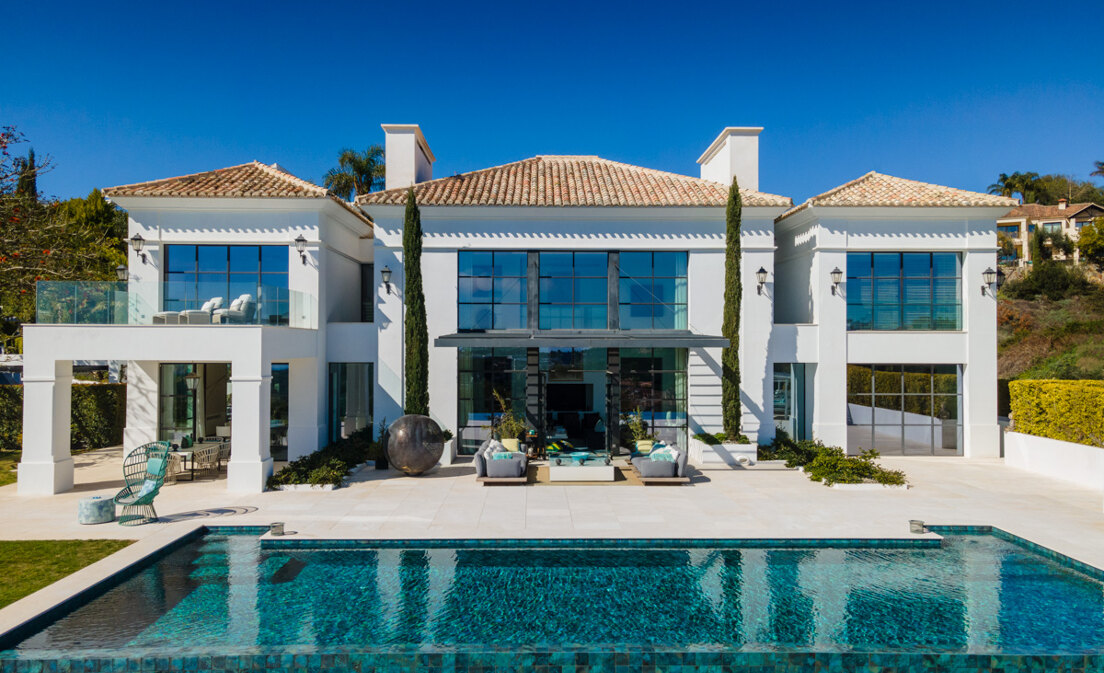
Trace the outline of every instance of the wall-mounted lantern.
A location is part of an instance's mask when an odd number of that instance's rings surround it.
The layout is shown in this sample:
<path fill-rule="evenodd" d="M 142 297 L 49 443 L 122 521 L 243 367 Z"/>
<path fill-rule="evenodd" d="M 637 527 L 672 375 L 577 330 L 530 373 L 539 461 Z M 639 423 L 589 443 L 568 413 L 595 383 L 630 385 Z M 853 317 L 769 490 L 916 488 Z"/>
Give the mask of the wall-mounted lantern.
<path fill-rule="evenodd" d="M 137 233 L 130 238 L 130 244 L 135 253 L 139 255 L 143 264 L 147 263 L 147 258 L 143 251 L 145 240 L 139 233 Z"/>
<path fill-rule="evenodd" d="M 762 295 L 764 285 L 767 279 L 768 273 L 766 269 L 762 267 L 756 272 L 757 288 L 757 294 Z"/>
<path fill-rule="evenodd" d="M 295 247 L 301 258 L 302 264 L 307 265 L 306 248 L 308 240 L 301 234 L 294 239 Z"/>
<path fill-rule="evenodd" d="M 392 274 L 392 270 L 388 266 L 384 266 L 380 272 L 382 281 L 386 289 L 387 294 L 391 294 L 391 284 L 390 282 Z"/>
<path fill-rule="evenodd" d="M 990 267 L 988 267 L 983 273 L 983 283 L 981 290 L 983 296 L 987 294 L 992 286 L 997 282 L 997 272 Z"/>
<path fill-rule="evenodd" d="M 115 269 L 116 276 L 118 281 L 123 282 L 128 281 L 129 277 L 129 272 L 128 268 L 124 265 L 119 264 Z"/>
<path fill-rule="evenodd" d="M 187 389 L 191 392 L 195 392 L 201 377 L 196 372 L 191 372 L 183 377 L 183 379 Z"/>
<path fill-rule="evenodd" d="M 834 296 L 838 293 L 838 287 L 843 279 L 843 272 L 836 266 L 830 273 L 832 284 L 831 291 Z"/>

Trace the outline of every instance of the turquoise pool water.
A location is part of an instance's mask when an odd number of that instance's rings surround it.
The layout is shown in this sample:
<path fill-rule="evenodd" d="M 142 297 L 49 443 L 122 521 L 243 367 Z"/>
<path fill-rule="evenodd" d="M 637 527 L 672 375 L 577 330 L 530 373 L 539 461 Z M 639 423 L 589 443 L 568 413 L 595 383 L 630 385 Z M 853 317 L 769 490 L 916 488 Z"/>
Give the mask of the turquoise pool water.
<path fill-rule="evenodd" d="M 515 544 L 307 546 L 261 541 L 254 535 L 208 534 L 179 548 L 105 592 L 17 642 L 4 642 L 0 659 L 96 658 L 276 654 L 308 656 L 317 653 L 373 651 L 674 651 L 1060 655 L 1093 655 L 1104 651 L 1104 582 L 1012 542 L 987 534 L 948 535 L 940 546 L 858 547 L 838 546 L 754 547 L 733 543 L 692 544 L 562 543 L 528 547 Z"/>

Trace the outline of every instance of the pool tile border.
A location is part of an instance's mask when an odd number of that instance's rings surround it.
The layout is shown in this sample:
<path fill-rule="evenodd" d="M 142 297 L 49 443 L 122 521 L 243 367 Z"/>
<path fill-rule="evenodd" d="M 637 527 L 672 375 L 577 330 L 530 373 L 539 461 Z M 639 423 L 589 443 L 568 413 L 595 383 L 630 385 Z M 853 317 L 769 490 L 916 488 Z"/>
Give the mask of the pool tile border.
<path fill-rule="evenodd" d="M 926 527 L 929 531 L 942 535 L 991 535 L 1044 557 L 1062 566 L 1082 573 L 1096 580 L 1104 582 L 1104 570 L 1078 560 L 1049 548 L 1016 535 L 994 526 L 986 525 L 937 525 L 933 524 Z"/>
<path fill-rule="evenodd" d="M 914 538 L 703 538 L 685 539 L 663 538 L 627 538 L 530 539 L 524 538 L 494 539 L 301 539 L 267 538 L 261 540 L 262 549 L 302 549 L 421 548 L 435 549 L 440 548 L 513 548 L 526 547 L 549 548 L 605 548 L 609 547 L 628 548 L 821 548 L 825 547 L 866 548 L 939 548 L 942 541 L 940 537 L 918 537 Z"/>

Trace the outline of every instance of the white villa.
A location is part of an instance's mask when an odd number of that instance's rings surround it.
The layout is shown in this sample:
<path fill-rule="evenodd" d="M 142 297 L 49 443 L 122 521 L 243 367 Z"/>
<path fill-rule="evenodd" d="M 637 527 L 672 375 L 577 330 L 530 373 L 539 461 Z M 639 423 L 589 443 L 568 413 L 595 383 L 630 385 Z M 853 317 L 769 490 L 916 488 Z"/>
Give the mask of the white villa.
<path fill-rule="evenodd" d="M 128 387 L 125 448 L 156 440 L 229 436 L 232 449 L 227 486 L 234 491 L 260 492 L 276 461 L 303 456 L 354 430 L 403 415 L 403 212 L 412 185 L 425 231 L 422 260 L 429 331 L 431 416 L 456 435 L 442 462 L 473 452 L 490 430 L 496 390 L 526 416 L 541 440 L 568 439 L 577 446 L 618 449 L 622 415 L 639 410 L 661 438 L 686 447 L 698 462 L 725 461 L 770 441 L 778 430 L 857 451 L 872 447 L 884 454 L 998 456 L 996 318 L 996 220 L 1017 203 L 1011 199 L 870 173 L 794 207 L 791 199 L 758 190 L 759 128 L 726 127 L 699 158 L 700 178 L 673 174 L 590 156 L 541 156 L 455 176 L 433 179 L 434 156 L 418 125 L 386 125 L 386 189 L 348 203 L 276 166 L 254 162 L 208 172 L 111 188 L 104 193 L 129 212 L 129 273 L 117 283 L 42 283 L 38 293 L 38 322 L 24 327 L 24 433 L 19 492 L 48 495 L 73 486 L 69 416 L 73 361 L 125 361 Z M 743 430 L 753 444 L 709 446 L 693 436 L 721 431 L 721 363 L 726 199 L 734 175 L 741 186 L 743 295 L 740 342 Z"/>

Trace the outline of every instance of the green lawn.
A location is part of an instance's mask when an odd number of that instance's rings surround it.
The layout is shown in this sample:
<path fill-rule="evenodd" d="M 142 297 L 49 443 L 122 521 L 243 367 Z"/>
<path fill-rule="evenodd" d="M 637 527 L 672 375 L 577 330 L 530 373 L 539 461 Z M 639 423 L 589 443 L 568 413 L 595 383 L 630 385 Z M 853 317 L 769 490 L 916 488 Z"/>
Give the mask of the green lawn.
<path fill-rule="evenodd" d="M 0 609 L 86 566 L 131 544 L 132 540 L 46 540 L 42 541 L 0 541 Z"/>
<path fill-rule="evenodd" d="M 15 468 L 20 459 L 20 451 L 6 451 L 0 450 L 0 486 L 11 484 L 16 482 L 16 473 Z"/>

